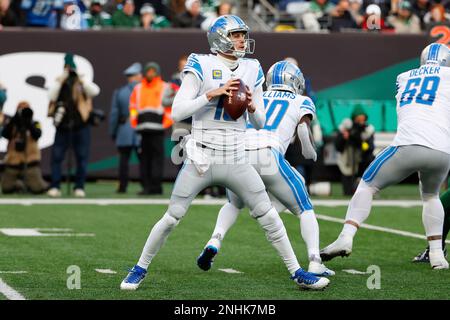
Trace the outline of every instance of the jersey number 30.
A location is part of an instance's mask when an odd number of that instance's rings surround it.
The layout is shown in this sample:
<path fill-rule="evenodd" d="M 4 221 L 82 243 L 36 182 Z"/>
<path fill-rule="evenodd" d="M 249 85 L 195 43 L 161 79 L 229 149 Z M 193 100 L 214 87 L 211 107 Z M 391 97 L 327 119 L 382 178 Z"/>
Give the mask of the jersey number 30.
<path fill-rule="evenodd" d="M 409 79 L 407 83 L 404 91 L 401 96 L 399 105 L 402 107 L 411 103 L 415 99 L 416 103 L 427 105 L 431 106 L 435 100 L 436 92 L 439 86 L 440 78 L 436 76 L 431 76 L 423 78 L 415 78 Z M 420 88 L 419 93 L 418 90 L 419 86 Z"/>

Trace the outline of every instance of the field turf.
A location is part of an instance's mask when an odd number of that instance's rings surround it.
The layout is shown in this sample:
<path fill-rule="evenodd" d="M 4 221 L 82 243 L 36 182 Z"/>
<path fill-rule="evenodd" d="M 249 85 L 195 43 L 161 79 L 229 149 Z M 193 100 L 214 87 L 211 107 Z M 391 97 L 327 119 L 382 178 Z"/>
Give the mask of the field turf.
<path fill-rule="evenodd" d="M 68 228 L 77 233 L 95 233 L 94 237 L 10 237 L 0 234 L 0 271 L 27 271 L 21 274 L 0 273 L 0 278 L 28 299 L 168 299 L 173 300 L 196 299 L 290 299 L 447 299 L 450 286 L 450 274 L 448 270 L 443 271 L 431 270 L 429 264 L 412 264 L 411 259 L 427 245 L 424 240 L 376 231 L 361 229 L 355 238 L 354 253 L 348 258 L 337 258 L 327 263 L 336 273 L 327 289 L 319 292 L 299 290 L 291 280 L 281 260 L 266 239 L 261 229 L 245 209 L 227 236 L 211 270 L 205 273 L 196 266 L 196 258 L 211 234 L 220 206 L 192 206 L 187 215 L 174 231 L 151 265 L 148 276 L 137 292 L 124 292 L 119 290 L 120 283 L 130 267 L 136 262 L 152 226 L 165 213 L 166 205 L 0 205 L 0 228 Z M 422 234 L 421 208 L 374 207 L 371 215 L 366 223 L 374 225 Z M 304 244 L 300 236 L 298 219 L 284 212 L 282 217 L 293 245 L 301 264 L 307 269 L 307 258 Z M 341 230 L 341 223 L 319 220 L 322 247 L 334 240 Z M 348 274 L 343 269 L 352 269 L 364 272 L 371 265 L 377 265 L 381 271 L 381 288 L 370 290 L 366 284 L 370 274 Z M 81 271 L 81 290 L 68 290 L 67 285 L 67 267 L 77 265 Z M 418 199 L 417 186 L 399 186 L 383 199 L 395 194 L 397 199 Z M 347 207 L 316 207 L 316 213 L 333 217 L 344 218 Z M 114 187 L 105 183 L 87 186 L 92 197 L 106 197 L 105 189 Z M 118 272 L 114 274 L 98 273 L 94 269 L 110 269 Z M 232 268 L 243 273 L 226 273 L 218 269 Z M 166 195 L 170 190 L 170 185 L 166 185 Z M 6 298 L 0 293 L 0 299 Z"/>

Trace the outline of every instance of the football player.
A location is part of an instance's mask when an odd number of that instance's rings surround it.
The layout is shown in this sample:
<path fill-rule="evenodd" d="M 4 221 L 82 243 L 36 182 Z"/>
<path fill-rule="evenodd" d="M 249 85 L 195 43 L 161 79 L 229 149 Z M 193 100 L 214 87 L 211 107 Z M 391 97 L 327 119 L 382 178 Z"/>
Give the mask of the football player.
<path fill-rule="evenodd" d="M 348 256 L 352 251 L 353 239 L 360 225 L 366 220 L 370 213 L 373 196 L 376 192 L 393 184 L 397 184 L 414 172 L 418 172 L 421 197 L 423 204 L 422 219 L 429 245 L 429 261 L 433 269 L 448 269 L 449 265 L 444 256 L 442 248 L 442 234 L 444 218 L 444 210 L 439 198 L 439 190 L 448 173 L 450 165 L 450 52 L 446 45 L 434 43 L 429 45 L 422 51 L 419 68 L 410 70 L 401 74 L 397 78 L 397 109 L 398 123 L 397 132 L 392 144 L 377 155 L 375 159 L 366 170 L 358 187 L 349 204 L 343 229 L 337 240 L 322 250 L 320 255 L 325 262 L 337 256 Z"/>
<path fill-rule="evenodd" d="M 266 112 L 266 122 L 264 128 L 257 130 L 250 124 L 245 136 L 245 140 L 247 157 L 261 177 L 278 212 L 287 208 L 295 215 L 299 217 L 301 234 L 307 246 L 308 254 L 310 262 L 308 271 L 319 276 L 328 276 L 336 274 L 322 264 L 319 252 L 319 228 L 310 198 L 307 191 L 303 178 L 287 161 L 283 156 L 296 132 L 302 145 L 302 152 L 305 158 L 316 160 L 317 156 L 312 140 L 309 126 L 315 115 L 315 106 L 311 99 L 302 95 L 305 88 L 305 80 L 301 71 L 298 67 L 287 61 L 280 61 L 271 66 L 267 74 L 266 81 L 267 90 L 263 94 L 264 103 Z M 220 210 L 215 229 L 211 238 L 197 260 L 198 266 L 205 271 L 210 269 L 214 257 L 218 252 L 225 234 L 235 222 L 240 211 L 245 205 L 236 194 L 228 190 L 227 193 L 229 200 Z M 275 164 L 275 170 L 268 170 L 271 164 Z"/>
<path fill-rule="evenodd" d="M 262 94 L 262 85 L 264 81 L 264 75 L 258 61 L 254 59 L 243 59 L 245 53 L 252 53 L 254 41 L 249 38 L 249 29 L 242 19 L 233 15 L 226 15 L 218 18 L 213 22 L 207 34 L 212 55 L 191 54 L 182 73 L 182 84 L 173 102 L 172 117 L 176 122 L 192 116 L 192 134 L 184 138 L 183 143 L 187 158 L 177 177 L 172 193 L 168 210 L 152 229 L 139 260 L 120 285 L 123 290 L 136 290 L 146 275 L 150 263 L 174 228 L 184 216 L 195 196 L 203 189 L 211 185 L 219 184 L 231 190 L 238 195 L 250 209 L 251 214 L 264 229 L 266 236 L 283 260 L 293 280 L 301 287 L 321 289 L 328 285 L 329 279 L 317 277 L 301 268 L 294 253 L 282 221 L 272 205 L 262 180 L 254 168 L 246 162 L 243 141 L 247 120 L 256 128 L 263 128 L 265 121 L 265 115 Z M 248 109 L 237 121 L 230 118 L 223 108 L 221 95 L 232 95 L 232 91 L 237 89 L 237 79 L 241 79 L 248 87 Z"/>

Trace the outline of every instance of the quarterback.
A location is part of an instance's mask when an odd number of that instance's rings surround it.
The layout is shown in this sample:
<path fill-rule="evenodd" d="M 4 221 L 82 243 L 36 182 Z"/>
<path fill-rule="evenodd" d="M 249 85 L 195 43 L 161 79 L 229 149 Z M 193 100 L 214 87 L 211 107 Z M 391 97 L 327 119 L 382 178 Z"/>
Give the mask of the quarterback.
<path fill-rule="evenodd" d="M 302 152 L 305 158 L 316 160 L 317 155 L 310 137 L 309 123 L 315 116 L 315 106 L 311 99 L 302 95 L 305 87 L 305 81 L 301 70 L 292 63 L 285 61 L 280 61 L 271 66 L 267 74 L 266 81 L 267 90 L 263 94 L 266 113 L 266 122 L 264 128 L 257 130 L 250 124 L 245 134 L 245 141 L 247 157 L 261 177 L 278 212 L 282 209 L 287 208 L 295 215 L 299 217 L 301 234 L 306 244 L 310 262 L 308 271 L 319 276 L 328 276 L 336 274 L 323 265 L 319 253 L 319 228 L 313 208 L 302 176 L 285 160 L 284 155 L 293 137 L 297 134 L 302 145 Z M 218 252 L 225 234 L 235 222 L 244 204 L 234 192 L 227 190 L 229 201 L 220 210 L 215 229 L 210 240 L 197 260 L 198 266 L 205 271 L 210 269 L 214 257 Z M 271 163 L 275 166 L 275 170 L 267 170 Z"/>
<path fill-rule="evenodd" d="M 348 256 L 352 251 L 353 239 L 359 226 L 366 220 L 370 213 L 373 196 L 376 192 L 390 185 L 398 183 L 413 173 L 418 172 L 420 183 L 420 191 L 423 204 L 422 219 L 429 246 L 429 261 L 433 269 L 448 269 L 449 265 L 444 256 L 442 249 L 442 237 L 444 217 L 444 210 L 439 198 L 439 188 L 449 172 L 450 163 L 450 50 L 445 45 L 434 43 L 423 49 L 420 59 L 421 63 L 420 67 L 400 74 L 397 78 L 397 109 L 398 123 L 397 132 L 392 144 L 377 155 L 375 159 L 366 170 L 347 210 L 346 219 L 343 229 L 337 240 L 321 251 L 321 256 L 324 262 L 336 256 Z"/>
<path fill-rule="evenodd" d="M 170 233 L 184 216 L 195 196 L 203 189 L 211 185 L 218 184 L 231 190 L 240 197 L 250 209 L 251 214 L 258 222 L 265 232 L 267 237 L 282 259 L 295 283 L 301 287 L 320 289 L 328 285 L 329 279 L 317 277 L 301 268 L 294 253 L 282 221 L 272 205 L 262 180 L 254 168 L 245 161 L 244 134 L 248 120 L 257 130 L 263 127 L 266 119 L 262 97 L 264 76 L 258 60 L 243 58 L 246 53 L 251 53 L 254 41 L 249 38 L 249 28 L 238 16 L 226 15 L 218 18 L 213 22 L 207 34 L 208 40 L 213 55 L 191 54 L 182 73 L 182 84 L 173 102 L 172 117 L 176 122 L 192 116 L 192 134 L 182 139 L 187 158 L 177 177 L 167 211 L 152 229 L 137 264 L 133 267 L 121 284 L 122 290 L 136 290 L 147 274 L 147 270 L 152 260 L 158 252 Z M 223 95 L 232 95 L 232 91 L 237 89 L 237 79 L 242 80 L 247 86 L 248 107 L 242 116 L 235 120 L 226 113 L 220 98 Z"/>

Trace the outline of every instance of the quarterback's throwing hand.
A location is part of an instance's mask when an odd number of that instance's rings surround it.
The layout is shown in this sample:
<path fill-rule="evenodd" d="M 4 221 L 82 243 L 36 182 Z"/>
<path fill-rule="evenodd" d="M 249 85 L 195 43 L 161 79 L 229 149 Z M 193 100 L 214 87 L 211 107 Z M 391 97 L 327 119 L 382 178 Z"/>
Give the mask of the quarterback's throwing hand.
<path fill-rule="evenodd" d="M 209 91 L 206 95 L 208 99 L 209 100 L 210 100 L 215 97 L 223 95 L 232 96 L 232 92 L 233 90 L 237 90 L 239 87 L 239 81 L 235 79 L 230 79 L 222 86 L 216 89 Z"/>

